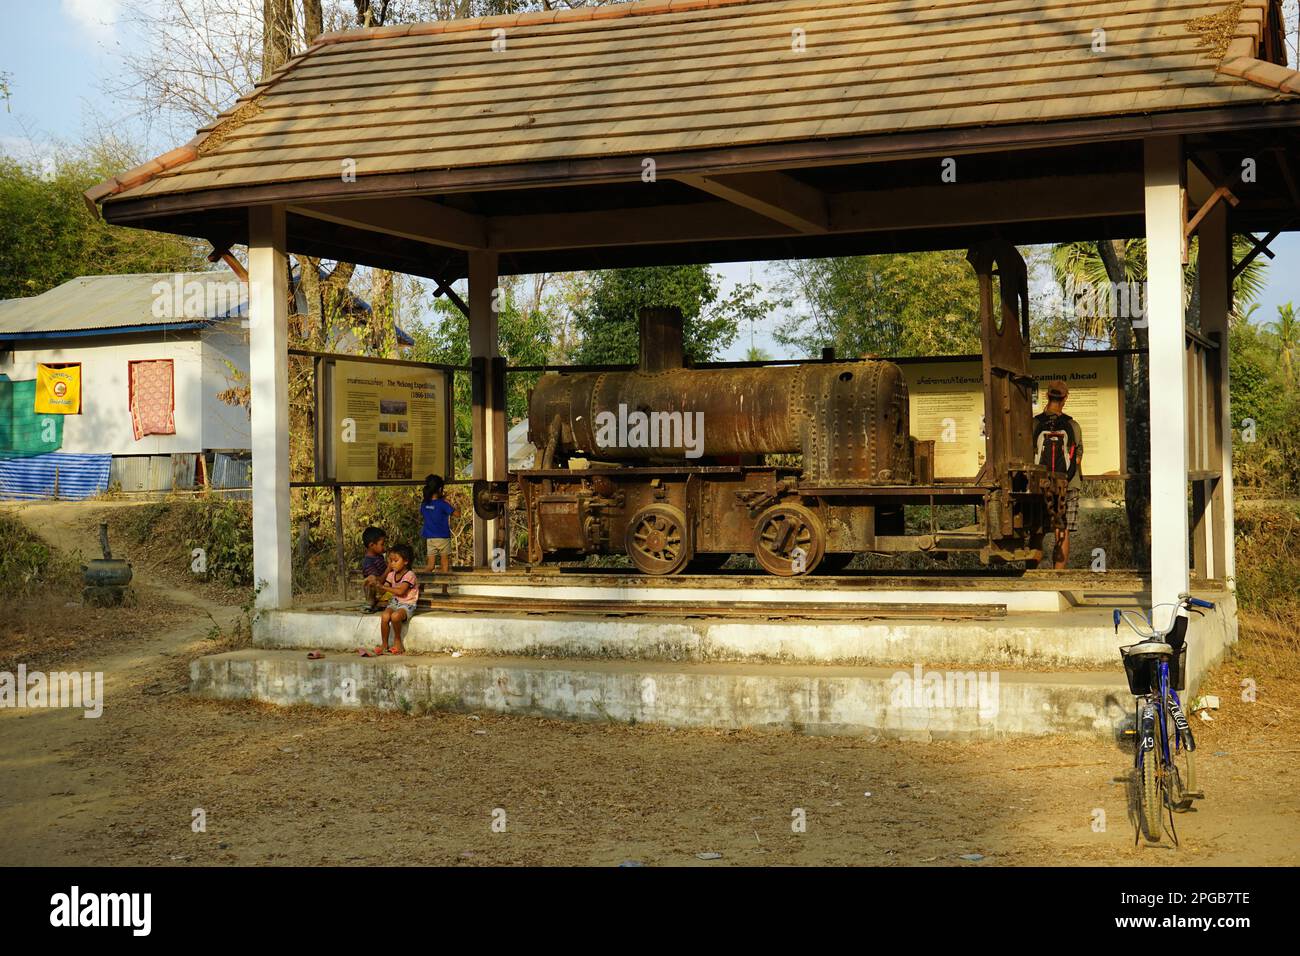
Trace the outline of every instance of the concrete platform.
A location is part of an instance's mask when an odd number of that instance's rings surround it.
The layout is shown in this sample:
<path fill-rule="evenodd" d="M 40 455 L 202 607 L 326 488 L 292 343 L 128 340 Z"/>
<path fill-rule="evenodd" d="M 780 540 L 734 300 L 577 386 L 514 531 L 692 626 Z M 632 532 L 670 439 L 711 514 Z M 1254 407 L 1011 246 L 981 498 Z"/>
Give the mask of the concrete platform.
<path fill-rule="evenodd" d="M 591 721 L 663 724 L 680 727 L 749 728 L 848 736 L 874 734 L 919 739 L 1055 734 L 1109 734 L 1132 710 L 1122 676 L 1101 673 L 949 672 L 932 670 L 739 664 L 671 664 L 648 662 L 411 656 L 368 659 L 342 653 L 311 662 L 303 652 L 254 649 L 200 658 L 191 667 L 191 692 L 208 698 L 261 700 L 273 703 L 399 709 L 417 713 L 433 710 L 505 713 Z"/>
<path fill-rule="evenodd" d="M 254 624 L 254 649 L 199 659 L 191 665 L 192 691 L 203 696 L 331 706 L 507 712 L 586 720 L 654 722 L 683 727 L 776 728 L 823 734 L 881 734 L 923 738 L 1057 733 L 1110 734 L 1132 711 L 1117 648 L 1138 640 L 1130 631 L 1115 635 L 1108 607 L 1080 606 L 1056 613 L 1020 613 L 987 620 L 895 619 L 852 621 L 746 620 L 674 617 L 648 603 L 644 617 L 512 613 L 505 597 L 498 612 L 453 613 L 442 609 L 418 614 L 406 630 L 407 657 L 362 660 L 354 651 L 378 642 L 378 617 L 357 613 L 355 605 L 260 613 Z M 1205 673 L 1236 639 L 1235 601 L 1229 593 L 1197 592 L 1220 604 L 1213 614 L 1193 620 L 1189 637 L 1188 694 L 1194 694 Z M 307 650 L 326 651 L 325 660 L 308 661 Z"/>
<path fill-rule="evenodd" d="M 463 614 L 427 610 L 408 623 L 404 640 L 412 654 L 458 651 L 489 656 L 506 655 L 695 662 L 725 661 L 800 664 L 884 665 L 940 662 L 989 667 L 1115 669 L 1119 664 L 1118 647 L 1137 640 L 1127 629 L 1116 636 L 1108 608 L 1081 607 L 1053 614 L 1019 614 L 987 620 L 885 619 L 860 622 L 714 619 L 657 615 L 652 606 L 640 617 L 511 614 L 506 601 L 499 612 Z M 377 642 L 378 617 L 356 613 L 355 604 L 336 607 L 261 613 L 254 625 L 253 642 L 258 647 L 350 651 Z M 1199 674 L 1207 661 L 1217 660 L 1230 640 L 1224 615 L 1194 623 L 1192 673 Z"/>

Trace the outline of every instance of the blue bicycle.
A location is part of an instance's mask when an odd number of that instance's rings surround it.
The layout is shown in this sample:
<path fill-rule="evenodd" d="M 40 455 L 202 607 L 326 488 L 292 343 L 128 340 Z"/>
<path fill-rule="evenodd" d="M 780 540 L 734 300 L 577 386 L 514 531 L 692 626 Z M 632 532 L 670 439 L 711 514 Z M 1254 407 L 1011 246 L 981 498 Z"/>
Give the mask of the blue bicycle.
<path fill-rule="evenodd" d="M 1142 835 L 1153 843 L 1162 840 L 1164 811 L 1168 810 L 1168 832 L 1175 846 L 1179 845 L 1172 814 L 1190 809 L 1193 800 L 1204 796 L 1197 786 L 1194 758 L 1195 740 L 1177 692 L 1186 688 L 1186 635 L 1191 613 L 1214 609 L 1214 603 L 1183 595 L 1175 606 L 1176 610 L 1167 628 L 1156 630 L 1150 618 L 1129 610 L 1115 609 L 1113 615 L 1116 634 L 1122 620 L 1144 640 L 1136 644 L 1120 648 L 1130 690 L 1136 700 L 1135 724 L 1136 732 L 1135 762 L 1139 805 L 1135 844 Z"/>

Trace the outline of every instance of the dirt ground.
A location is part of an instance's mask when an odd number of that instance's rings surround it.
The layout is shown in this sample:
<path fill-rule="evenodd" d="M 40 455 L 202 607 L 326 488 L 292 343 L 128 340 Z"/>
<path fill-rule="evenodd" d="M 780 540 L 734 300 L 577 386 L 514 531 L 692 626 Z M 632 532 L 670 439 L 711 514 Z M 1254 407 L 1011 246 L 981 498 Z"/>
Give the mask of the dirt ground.
<path fill-rule="evenodd" d="M 79 711 L 0 709 L 0 860 L 7 864 L 100 865 L 221 864 L 644 865 L 1295 865 L 1300 862 L 1300 747 L 1295 741 L 1296 683 L 1273 659 L 1252 659 L 1249 643 L 1214 675 L 1208 691 L 1220 693 L 1223 708 L 1213 723 L 1196 722 L 1205 802 L 1177 819 L 1182 846 L 1134 847 L 1126 776 L 1131 757 L 1115 742 L 1058 738 L 930 744 L 740 732 L 703 732 L 472 715 L 406 716 L 211 702 L 186 695 L 189 660 L 226 647 L 241 610 L 200 593 L 180 592 L 146 569 L 137 568 L 138 605 L 111 623 L 113 612 L 50 607 L 51 644 L 32 640 L 30 606 L 0 614 L 0 658 L 11 660 L 19 643 L 46 668 L 103 671 L 106 702 L 102 718 L 86 720 Z M 25 506 L 22 520 L 61 548 L 93 552 L 87 507 Z M 1248 676 L 1259 684 L 1257 704 L 1241 702 L 1240 683 Z M 207 829 L 196 833 L 191 822 L 201 809 Z M 794 830 L 801 809 L 807 832 Z"/>

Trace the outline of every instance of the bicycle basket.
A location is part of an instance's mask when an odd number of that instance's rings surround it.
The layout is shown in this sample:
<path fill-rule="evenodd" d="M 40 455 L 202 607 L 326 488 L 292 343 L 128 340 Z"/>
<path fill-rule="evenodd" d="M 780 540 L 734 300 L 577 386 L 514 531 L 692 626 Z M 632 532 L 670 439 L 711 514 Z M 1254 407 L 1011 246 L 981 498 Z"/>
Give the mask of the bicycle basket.
<path fill-rule="evenodd" d="M 1158 693 L 1158 663 L 1162 656 L 1154 654 L 1131 653 L 1140 644 L 1120 648 L 1130 691 L 1135 696 L 1142 696 L 1153 693 Z M 1176 654 L 1169 657 L 1169 677 L 1170 687 L 1177 691 L 1185 690 L 1186 666 L 1186 643 L 1180 647 Z"/>

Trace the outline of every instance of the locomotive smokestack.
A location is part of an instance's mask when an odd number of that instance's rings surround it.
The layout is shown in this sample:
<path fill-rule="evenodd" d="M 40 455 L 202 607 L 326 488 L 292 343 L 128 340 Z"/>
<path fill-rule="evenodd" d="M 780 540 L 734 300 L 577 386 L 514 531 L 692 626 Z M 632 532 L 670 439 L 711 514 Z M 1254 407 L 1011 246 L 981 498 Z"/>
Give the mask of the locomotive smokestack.
<path fill-rule="evenodd" d="M 683 314 L 678 307 L 649 307 L 640 309 L 639 316 L 641 352 L 640 371 L 650 373 L 677 370 L 684 368 L 683 325 Z"/>

